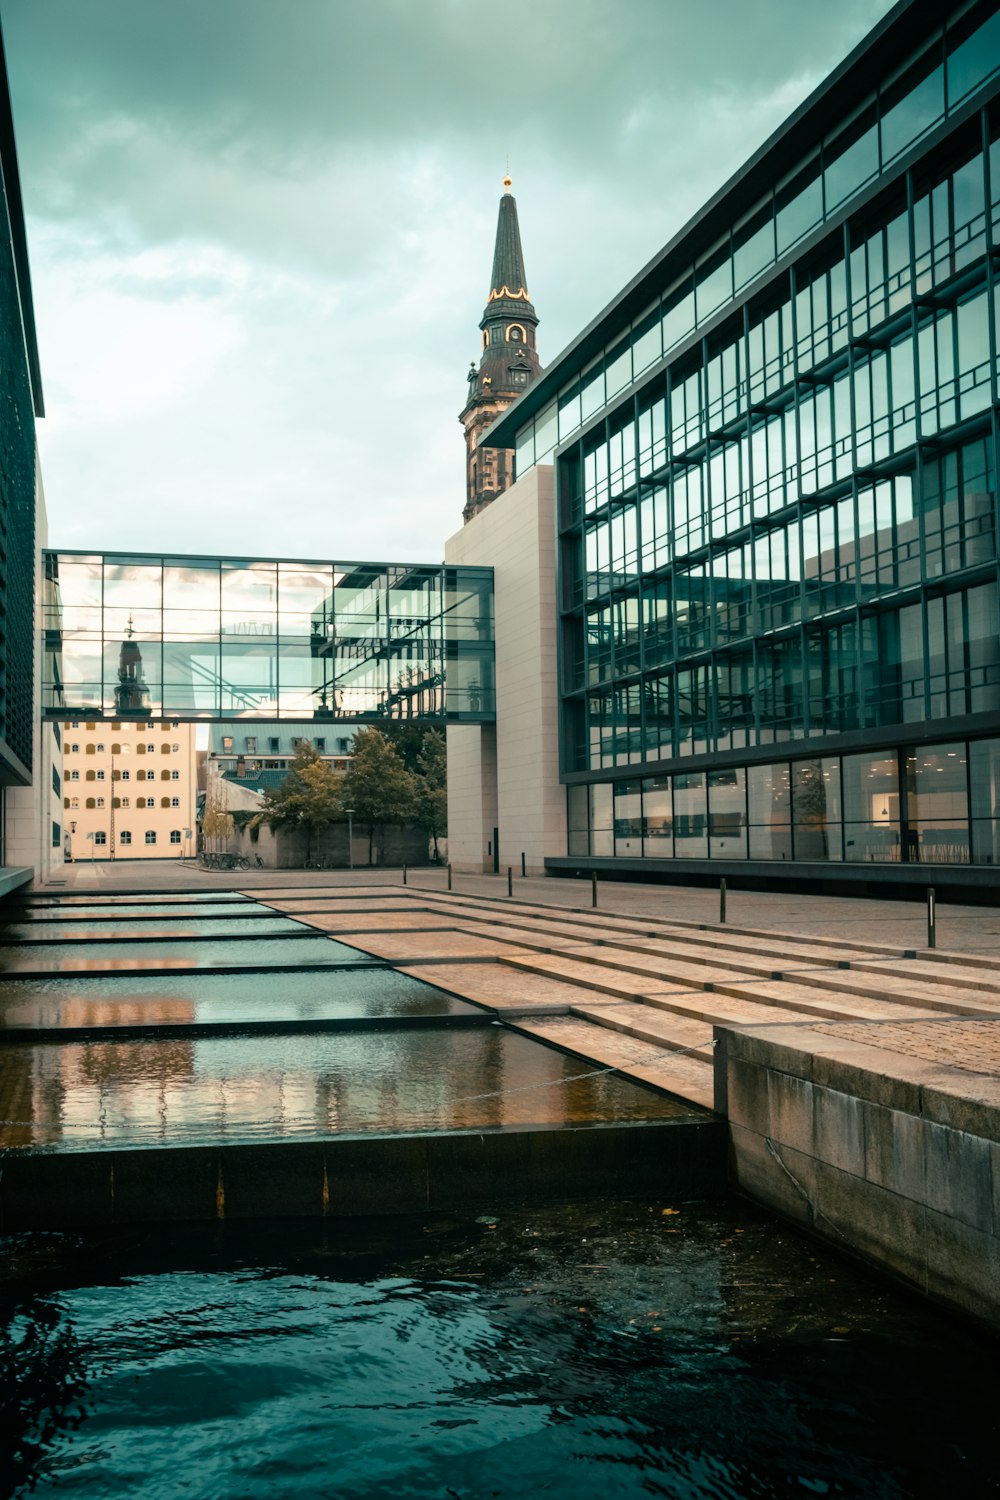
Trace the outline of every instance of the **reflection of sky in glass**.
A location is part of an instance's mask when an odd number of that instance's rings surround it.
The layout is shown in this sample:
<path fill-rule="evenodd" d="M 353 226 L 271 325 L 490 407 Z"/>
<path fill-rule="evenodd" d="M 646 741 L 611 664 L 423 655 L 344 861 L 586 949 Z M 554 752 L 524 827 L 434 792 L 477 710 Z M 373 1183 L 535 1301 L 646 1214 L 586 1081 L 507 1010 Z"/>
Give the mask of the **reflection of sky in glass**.
<path fill-rule="evenodd" d="M 152 717 L 330 718 L 491 717 L 493 713 L 492 577 L 489 569 L 446 569 L 422 566 L 195 559 L 49 554 L 45 707 L 55 714 L 77 710 L 113 716 L 121 642 L 128 636 L 139 644 Z"/>

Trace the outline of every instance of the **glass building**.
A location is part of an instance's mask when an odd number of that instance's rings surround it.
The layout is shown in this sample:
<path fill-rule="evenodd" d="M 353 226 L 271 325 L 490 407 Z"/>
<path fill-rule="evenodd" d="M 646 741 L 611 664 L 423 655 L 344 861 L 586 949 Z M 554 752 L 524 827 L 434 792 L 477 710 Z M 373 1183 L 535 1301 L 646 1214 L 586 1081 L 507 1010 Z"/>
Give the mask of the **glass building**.
<path fill-rule="evenodd" d="M 994 2 L 935 6 L 904 0 L 490 430 L 491 444 L 516 448 L 519 479 L 535 464 L 555 464 L 560 662 L 560 773 L 567 792 L 567 851 L 549 867 L 599 861 L 636 869 L 671 859 L 711 871 L 864 865 L 987 866 L 1000 863 L 1000 615 L 998 611 L 996 482 L 1000 296 L 1000 7 Z"/>
<path fill-rule="evenodd" d="M 493 576 L 490 568 L 451 568 L 429 565 L 45 551 L 45 647 L 41 708 L 49 720 L 139 717 L 152 720 L 320 720 L 366 722 L 401 719 L 489 722 L 494 714 Z"/>

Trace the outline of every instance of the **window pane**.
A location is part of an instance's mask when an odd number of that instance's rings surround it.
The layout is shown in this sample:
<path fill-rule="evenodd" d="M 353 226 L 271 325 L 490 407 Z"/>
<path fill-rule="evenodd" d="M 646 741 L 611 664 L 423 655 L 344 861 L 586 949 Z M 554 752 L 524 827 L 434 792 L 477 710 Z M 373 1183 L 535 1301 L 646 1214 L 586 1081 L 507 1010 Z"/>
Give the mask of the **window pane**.
<path fill-rule="evenodd" d="M 913 751 L 906 758 L 907 812 L 908 819 L 907 856 L 911 861 L 947 863 L 966 863 L 969 858 L 969 840 L 966 747 L 962 741 Z"/>
<path fill-rule="evenodd" d="M 669 858 L 673 856 L 673 823 L 671 779 L 667 777 L 648 778 L 644 783 L 645 856 L 655 858 Z"/>
<path fill-rule="evenodd" d="M 675 850 L 678 858 L 706 858 L 708 851 L 706 790 L 704 773 L 688 773 L 674 777 L 674 814 Z"/>
<path fill-rule="evenodd" d="M 794 762 L 792 769 L 792 799 L 794 826 L 794 851 L 796 860 L 840 861 L 842 857 L 842 813 L 840 763 L 838 758 L 830 757 Z"/>
<path fill-rule="evenodd" d="M 900 857 L 900 820 L 897 757 L 876 754 L 843 757 L 843 790 L 845 818 L 845 857 L 848 861 L 863 862 L 898 861 Z"/>
<path fill-rule="evenodd" d="M 745 770 L 740 768 L 709 773 L 708 780 L 710 849 L 713 857 L 730 858 L 746 858 L 747 848 L 745 809 Z"/>

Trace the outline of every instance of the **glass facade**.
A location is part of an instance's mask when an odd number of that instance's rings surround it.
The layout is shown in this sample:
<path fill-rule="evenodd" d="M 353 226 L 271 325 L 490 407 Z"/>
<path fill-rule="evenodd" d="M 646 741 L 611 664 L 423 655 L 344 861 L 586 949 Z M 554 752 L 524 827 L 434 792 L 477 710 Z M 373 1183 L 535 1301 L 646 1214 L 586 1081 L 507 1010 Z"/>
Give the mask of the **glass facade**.
<path fill-rule="evenodd" d="M 776 761 L 742 767 L 638 777 L 612 785 L 596 783 L 569 786 L 569 855 L 655 859 L 682 859 L 825 863 L 1000 864 L 1000 737 L 974 741 L 951 741 L 905 749 Z"/>
<path fill-rule="evenodd" d="M 933 26 L 915 6 L 895 20 L 906 36 L 876 76 L 877 37 L 828 88 L 818 135 L 798 123 L 766 149 L 802 157 L 754 202 L 766 151 L 659 258 L 662 289 L 643 317 L 625 320 L 616 303 L 601 319 L 606 352 L 572 374 L 572 349 L 527 400 L 550 405 L 503 419 L 497 441 L 516 433 L 520 468 L 547 455 L 556 463 L 560 565 L 563 777 L 589 787 L 589 833 L 577 784 L 570 786 L 570 856 L 826 863 L 990 864 L 997 858 L 994 749 L 1000 728 L 1000 629 L 996 494 L 1000 322 L 1000 16 L 994 3 L 957 5 Z"/>
<path fill-rule="evenodd" d="M 121 717 L 123 682 L 144 717 L 169 719 L 340 720 L 419 719 L 488 723 L 495 715 L 492 570 L 488 568 L 336 563 L 47 552 L 43 710 L 49 716 Z"/>
<path fill-rule="evenodd" d="M 667 286 L 640 315 L 611 332 L 604 350 L 558 387 L 544 407 L 516 426 L 517 475 L 546 460 L 600 409 L 675 350 L 686 348 L 698 331 L 716 320 L 727 304 L 824 227 L 879 178 L 891 172 L 949 119 L 965 114 L 969 99 L 995 78 L 1000 68 L 1000 20 L 992 3 L 957 6 L 951 18 L 928 34 L 903 66 L 863 95 L 858 107 L 809 146 L 799 161 L 738 215 L 712 245 L 672 258 Z M 917 253 L 933 264 L 933 248 L 928 240 Z"/>

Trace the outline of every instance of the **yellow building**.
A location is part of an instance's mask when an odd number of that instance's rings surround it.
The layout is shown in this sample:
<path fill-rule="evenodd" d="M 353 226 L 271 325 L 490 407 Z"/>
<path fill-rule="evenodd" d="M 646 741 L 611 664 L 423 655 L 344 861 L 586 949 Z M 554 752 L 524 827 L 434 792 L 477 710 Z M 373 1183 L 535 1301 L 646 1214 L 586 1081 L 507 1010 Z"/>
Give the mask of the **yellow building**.
<path fill-rule="evenodd" d="M 97 722 L 64 721 L 64 818 L 68 852 L 74 860 L 89 859 L 175 858 L 194 852 L 196 776 L 194 724 L 121 720 Z"/>

